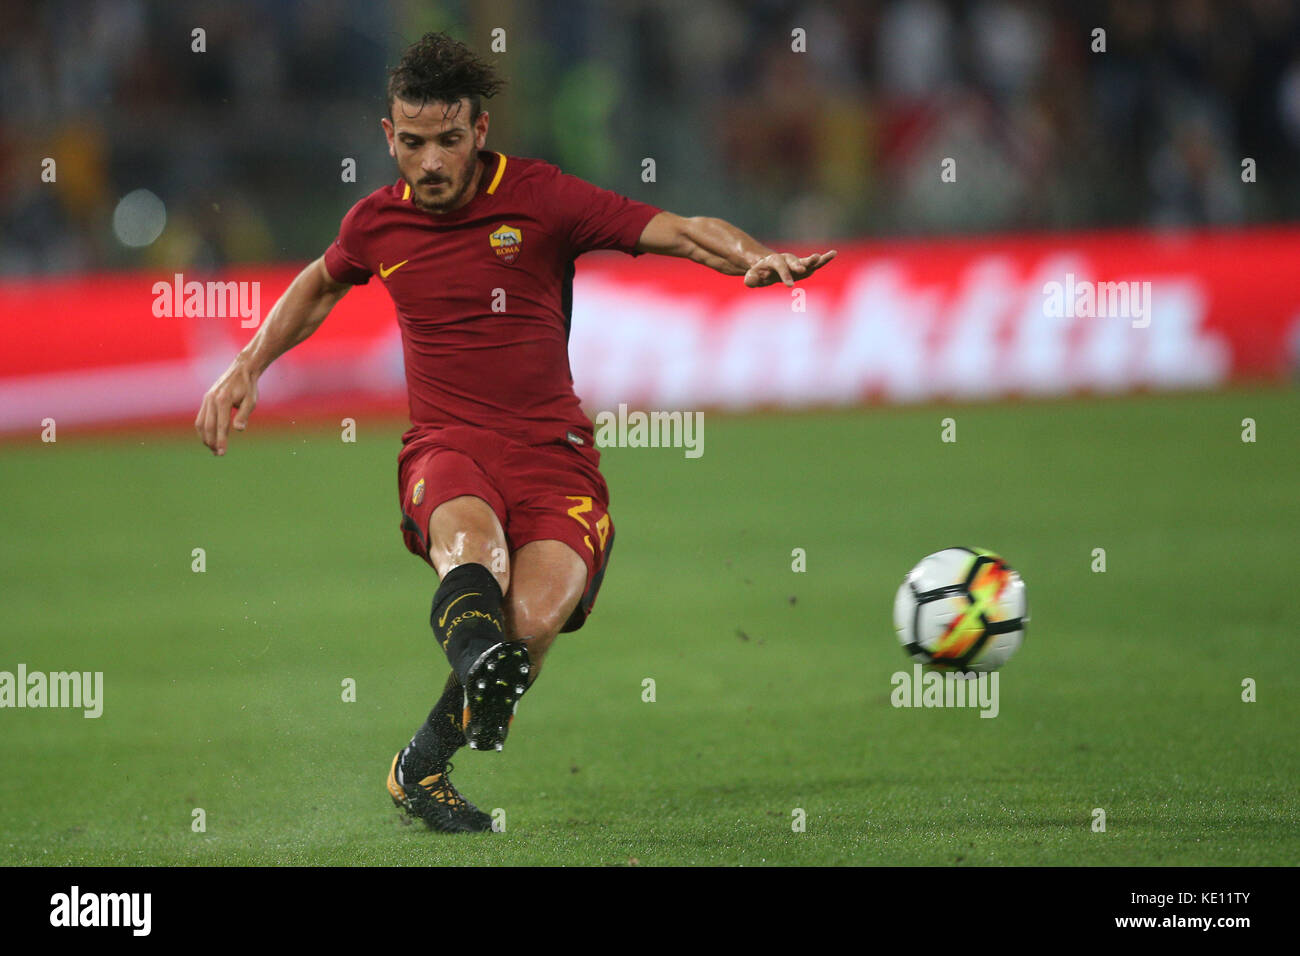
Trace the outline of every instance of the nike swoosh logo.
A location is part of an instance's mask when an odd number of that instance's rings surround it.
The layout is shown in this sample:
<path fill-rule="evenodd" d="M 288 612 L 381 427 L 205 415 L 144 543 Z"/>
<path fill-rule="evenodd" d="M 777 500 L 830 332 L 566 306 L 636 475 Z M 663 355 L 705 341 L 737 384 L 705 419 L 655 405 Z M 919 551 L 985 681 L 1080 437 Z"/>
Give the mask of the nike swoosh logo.
<path fill-rule="evenodd" d="M 409 262 L 409 260 L 404 260 L 386 269 L 385 269 L 382 262 L 379 263 L 379 270 L 381 277 L 386 279 L 393 272 Z"/>
<path fill-rule="evenodd" d="M 482 596 L 480 592 L 461 594 L 450 603 L 439 620 L 438 624 L 439 628 L 445 626 L 448 615 L 451 609 L 458 601 L 467 597 L 476 596 Z"/>

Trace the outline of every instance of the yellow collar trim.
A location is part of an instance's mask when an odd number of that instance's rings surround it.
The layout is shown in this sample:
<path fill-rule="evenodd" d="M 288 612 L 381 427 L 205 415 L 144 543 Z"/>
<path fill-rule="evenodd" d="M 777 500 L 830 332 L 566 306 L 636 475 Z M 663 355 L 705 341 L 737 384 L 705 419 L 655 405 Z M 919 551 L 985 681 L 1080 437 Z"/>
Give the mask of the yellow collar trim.
<path fill-rule="evenodd" d="M 495 153 L 499 158 L 498 167 L 492 180 L 486 191 L 489 195 L 493 194 L 502 179 L 506 166 L 506 158 L 504 154 L 500 153 Z"/>

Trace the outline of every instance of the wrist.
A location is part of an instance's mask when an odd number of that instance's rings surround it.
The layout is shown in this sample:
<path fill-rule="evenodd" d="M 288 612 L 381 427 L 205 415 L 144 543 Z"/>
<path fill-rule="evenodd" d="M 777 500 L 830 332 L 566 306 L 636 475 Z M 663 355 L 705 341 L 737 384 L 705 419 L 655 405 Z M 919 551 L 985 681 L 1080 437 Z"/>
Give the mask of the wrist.
<path fill-rule="evenodd" d="M 251 343 L 238 353 L 235 359 L 235 365 L 240 366 L 254 379 L 258 378 L 269 363 L 259 360 L 255 347 Z"/>

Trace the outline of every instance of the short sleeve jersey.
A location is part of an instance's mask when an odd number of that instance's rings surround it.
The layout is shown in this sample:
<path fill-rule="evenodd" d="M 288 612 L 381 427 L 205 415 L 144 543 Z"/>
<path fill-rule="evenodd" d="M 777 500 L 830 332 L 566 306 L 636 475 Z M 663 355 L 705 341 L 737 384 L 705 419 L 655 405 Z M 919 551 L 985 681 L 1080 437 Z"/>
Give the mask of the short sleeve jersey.
<path fill-rule="evenodd" d="M 610 248 L 634 255 L 642 230 L 659 209 L 590 184 L 543 161 L 481 150 L 477 156 L 483 165 L 477 193 L 460 209 L 437 215 L 415 205 L 404 180 L 378 190 L 358 202 L 344 217 L 338 237 L 325 253 L 325 267 L 336 281 L 361 285 L 377 274 L 393 298 L 401 331 L 411 419 L 416 428 L 472 424 L 530 444 L 564 440 L 571 431 L 590 446 L 593 429 L 574 391 L 567 351 L 576 257 L 587 251 Z"/>

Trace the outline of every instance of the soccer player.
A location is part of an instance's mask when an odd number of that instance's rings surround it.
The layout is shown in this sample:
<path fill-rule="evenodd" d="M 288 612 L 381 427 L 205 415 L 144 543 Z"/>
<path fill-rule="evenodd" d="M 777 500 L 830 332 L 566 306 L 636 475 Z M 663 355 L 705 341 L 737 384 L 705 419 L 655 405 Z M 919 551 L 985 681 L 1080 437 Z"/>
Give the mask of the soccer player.
<path fill-rule="evenodd" d="M 214 455 L 225 455 L 230 426 L 243 431 L 256 404 L 258 378 L 276 358 L 311 335 L 348 290 L 378 275 L 393 298 L 402 335 L 411 422 L 398 457 L 398 488 L 406 547 L 431 565 L 441 581 L 432 599 L 430 626 L 451 667 L 444 690 L 409 743 L 393 760 L 386 785 L 395 804 L 438 831 L 465 832 L 490 830 L 491 819 L 463 798 L 449 780 L 451 756 L 461 747 L 501 750 L 518 701 L 535 681 L 556 635 L 580 629 L 591 611 L 608 563 L 615 533 L 591 424 L 574 392 L 567 352 L 575 258 L 590 249 L 683 256 L 754 287 L 806 278 L 833 258 L 835 251 L 803 257 L 772 251 L 729 223 L 715 218 L 684 218 L 591 185 L 547 163 L 485 150 L 490 121 L 481 104 L 504 85 L 493 67 L 446 34 L 427 34 L 406 50 L 389 77 L 383 130 L 401 179 L 362 198 L 345 216 L 334 244 L 298 275 L 267 316 L 257 333 L 205 395 L 194 426 Z"/>

